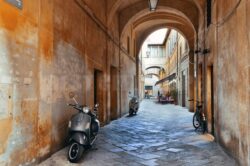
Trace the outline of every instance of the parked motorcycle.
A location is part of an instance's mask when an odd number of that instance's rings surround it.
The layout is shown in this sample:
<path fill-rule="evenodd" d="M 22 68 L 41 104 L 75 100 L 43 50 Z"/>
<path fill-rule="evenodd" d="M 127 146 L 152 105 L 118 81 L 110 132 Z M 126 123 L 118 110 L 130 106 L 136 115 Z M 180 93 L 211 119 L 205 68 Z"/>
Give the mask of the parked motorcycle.
<path fill-rule="evenodd" d="M 129 115 L 132 116 L 132 115 L 137 113 L 139 109 L 139 101 L 137 97 L 135 96 L 128 96 L 131 98 L 129 102 Z"/>
<path fill-rule="evenodd" d="M 97 118 L 98 106 L 100 105 L 96 104 L 94 108 L 92 113 L 90 109 L 88 106 L 79 105 L 74 96 L 76 96 L 72 92 L 69 94 L 70 98 L 74 100 L 75 104 L 67 104 L 70 106 L 79 111 L 78 112 L 78 113 L 72 116 L 70 121 L 69 122 L 68 126 L 69 132 L 69 142 L 70 144 L 68 152 L 68 160 L 71 162 L 75 163 L 79 161 L 81 159 L 83 152 L 91 147 L 95 141 L 100 127 L 100 123 Z"/>

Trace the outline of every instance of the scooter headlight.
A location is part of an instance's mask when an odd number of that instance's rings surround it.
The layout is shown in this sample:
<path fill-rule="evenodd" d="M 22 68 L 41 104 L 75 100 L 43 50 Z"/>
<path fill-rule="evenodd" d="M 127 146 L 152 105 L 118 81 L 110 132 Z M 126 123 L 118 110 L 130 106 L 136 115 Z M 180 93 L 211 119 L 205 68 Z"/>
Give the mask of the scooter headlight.
<path fill-rule="evenodd" d="M 88 107 L 84 107 L 83 110 L 83 112 L 87 114 L 88 112 L 89 114 L 90 109 Z"/>

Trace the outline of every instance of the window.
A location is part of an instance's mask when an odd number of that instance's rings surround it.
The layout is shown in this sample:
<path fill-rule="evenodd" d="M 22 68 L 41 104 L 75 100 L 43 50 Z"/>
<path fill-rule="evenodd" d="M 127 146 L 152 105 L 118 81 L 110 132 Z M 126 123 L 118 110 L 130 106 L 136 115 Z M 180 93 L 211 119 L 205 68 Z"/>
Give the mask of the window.
<path fill-rule="evenodd" d="M 152 78 L 152 75 L 148 74 L 150 75 L 145 75 L 145 78 Z"/>
<path fill-rule="evenodd" d="M 145 86 L 145 90 L 153 90 L 153 87 L 151 86 Z"/>
<path fill-rule="evenodd" d="M 158 50 L 159 57 L 163 57 L 164 56 L 163 49 L 164 51 L 163 47 L 159 47 L 159 52 Z"/>
<path fill-rule="evenodd" d="M 167 45 L 168 51 L 167 49 L 168 56 L 171 56 L 173 53 L 175 49 L 178 39 L 178 32 L 177 31 L 173 31 L 170 36 L 169 39 L 169 40 L 167 44 Z"/>
<path fill-rule="evenodd" d="M 150 58 L 160 58 L 165 57 L 165 53 L 164 48 L 165 50 L 164 46 L 158 45 L 149 45 L 148 48 L 149 52 L 147 53 L 147 57 Z"/>

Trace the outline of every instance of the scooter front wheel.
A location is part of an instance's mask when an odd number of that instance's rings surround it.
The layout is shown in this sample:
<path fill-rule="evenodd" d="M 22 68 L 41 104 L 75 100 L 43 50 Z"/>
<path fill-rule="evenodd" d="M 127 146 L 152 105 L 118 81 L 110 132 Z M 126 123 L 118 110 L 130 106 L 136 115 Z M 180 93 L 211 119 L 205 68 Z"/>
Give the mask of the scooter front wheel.
<path fill-rule="evenodd" d="M 200 126 L 200 121 L 197 113 L 195 113 L 193 117 L 193 125 L 195 129 L 199 128 Z"/>
<path fill-rule="evenodd" d="M 72 142 L 70 145 L 68 153 L 68 158 L 70 162 L 75 163 L 79 161 L 82 156 L 82 155 L 84 151 L 84 147 L 78 143 L 76 142 Z"/>
<path fill-rule="evenodd" d="M 129 111 L 129 115 L 132 116 L 134 112 L 133 109 L 130 109 Z"/>

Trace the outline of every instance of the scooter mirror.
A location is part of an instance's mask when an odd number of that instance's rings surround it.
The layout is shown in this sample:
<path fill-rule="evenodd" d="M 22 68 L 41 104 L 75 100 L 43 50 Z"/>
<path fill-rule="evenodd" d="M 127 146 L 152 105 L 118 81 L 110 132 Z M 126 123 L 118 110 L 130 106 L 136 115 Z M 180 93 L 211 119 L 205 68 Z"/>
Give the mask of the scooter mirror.
<path fill-rule="evenodd" d="M 75 96 L 74 92 L 69 92 L 69 96 L 71 99 L 75 97 Z"/>

